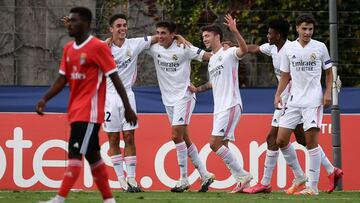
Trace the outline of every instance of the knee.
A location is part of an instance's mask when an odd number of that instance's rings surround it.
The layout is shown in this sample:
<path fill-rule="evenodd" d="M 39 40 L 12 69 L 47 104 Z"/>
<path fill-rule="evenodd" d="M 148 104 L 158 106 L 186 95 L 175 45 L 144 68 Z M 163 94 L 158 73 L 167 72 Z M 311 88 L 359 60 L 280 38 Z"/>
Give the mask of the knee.
<path fill-rule="evenodd" d="M 289 143 L 290 142 L 286 139 L 283 139 L 278 137 L 276 140 L 276 144 L 279 148 L 283 148 L 287 146 Z"/>
<path fill-rule="evenodd" d="M 109 145 L 110 149 L 115 149 L 119 148 L 120 140 L 120 136 L 117 134 L 109 134 Z"/>
<path fill-rule="evenodd" d="M 172 136 L 171 138 L 175 143 L 179 143 L 183 141 L 183 134 L 184 134 L 180 127 L 181 126 L 173 126 L 172 132 Z"/>
<path fill-rule="evenodd" d="M 270 150 L 274 150 L 272 151 L 278 150 L 278 147 L 276 141 L 277 141 L 276 137 L 276 133 L 275 135 L 275 137 L 273 133 L 269 133 L 266 139 L 266 140 L 268 147 L 266 147 Z"/>
<path fill-rule="evenodd" d="M 124 138 L 125 146 L 133 146 L 135 145 L 134 138 L 134 134 L 129 132 L 125 133 L 124 134 Z"/>
<path fill-rule="evenodd" d="M 209 143 L 210 147 L 213 152 L 217 152 L 219 148 L 220 148 L 222 144 L 213 139 L 209 141 L 211 142 Z"/>

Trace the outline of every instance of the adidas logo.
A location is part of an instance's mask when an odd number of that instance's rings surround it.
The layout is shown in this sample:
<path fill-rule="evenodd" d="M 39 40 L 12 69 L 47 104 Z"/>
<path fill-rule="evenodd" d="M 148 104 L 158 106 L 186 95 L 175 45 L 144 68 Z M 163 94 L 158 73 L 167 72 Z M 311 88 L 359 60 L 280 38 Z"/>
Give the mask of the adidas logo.
<path fill-rule="evenodd" d="M 310 123 L 312 124 L 316 124 L 316 122 L 314 120 Z"/>
<path fill-rule="evenodd" d="M 157 57 L 160 58 L 161 58 L 161 55 L 159 53 Z"/>
<path fill-rule="evenodd" d="M 74 143 L 73 147 L 75 148 L 79 148 L 79 143 L 77 142 L 75 143 Z"/>
<path fill-rule="evenodd" d="M 222 129 L 218 132 L 223 133 L 226 131 L 223 129 Z"/>
<path fill-rule="evenodd" d="M 181 117 L 178 121 L 183 121 L 185 120 Z"/>
<path fill-rule="evenodd" d="M 274 119 L 273 122 L 276 123 L 277 123 L 277 119 Z"/>
<path fill-rule="evenodd" d="M 295 59 L 297 57 L 294 55 L 290 58 Z"/>

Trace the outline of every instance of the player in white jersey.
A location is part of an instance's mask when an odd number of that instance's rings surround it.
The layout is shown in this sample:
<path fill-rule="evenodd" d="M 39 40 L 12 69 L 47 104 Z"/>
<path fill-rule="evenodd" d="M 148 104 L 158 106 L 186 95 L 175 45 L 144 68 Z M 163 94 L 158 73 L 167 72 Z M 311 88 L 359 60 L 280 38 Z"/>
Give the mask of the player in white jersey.
<path fill-rule="evenodd" d="M 240 119 L 242 108 L 242 103 L 238 83 L 238 63 L 242 56 L 246 54 L 247 50 L 246 44 L 236 27 L 236 22 L 230 15 L 226 15 L 225 20 L 226 20 L 225 25 L 234 33 L 240 48 L 232 47 L 227 49 L 223 48 L 221 43 L 222 37 L 222 32 L 220 27 L 213 25 L 207 26 L 202 28 L 202 37 L 206 48 L 211 49 L 213 54 L 209 61 L 208 68 L 210 79 L 210 81 L 204 85 L 200 86 L 193 91 L 200 92 L 210 88 L 213 88 L 214 108 L 213 130 L 211 134 L 210 147 L 225 163 L 230 170 L 231 173 L 237 182 L 236 186 L 232 191 L 232 193 L 242 192 L 245 188 L 249 187 L 249 184 L 252 178 L 252 175 L 243 169 L 235 156 L 228 147 L 228 141 L 235 141 L 234 131 Z"/>
<path fill-rule="evenodd" d="M 163 103 L 169 118 L 172 129 L 172 139 L 176 145 L 177 157 L 180 170 L 180 178 L 176 185 L 170 190 L 173 192 L 182 192 L 190 188 L 188 180 L 187 165 L 187 157 L 189 156 L 196 169 L 199 171 L 202 182 L 200 192 L 206 192 L 211 183 L 214 181 L 214 175 L 208 172 L 204 164 L 199 158 L 197 148 L 191 141 L 187 126 L 189 124 L 191 115 L 195 105 L 195 94 L 191 93 L 188 88 L 190 84 L 191 60 L 196 60 L 209 59 L 211 54 L 193 46 L 189 47 L 178 47 L 174 38 L 176 26 L 173 22 L 159 22 L 156 26 L 156 33 L 158 37 L 158 42 L 150 47 L 149 54 L 153 57 L 162 98 Z"/>
<path fill-rule="evenodd" d="M 293 194 L 297 194 L 318 195 L 318 185 L 322 155 L 321 148 L 318 144 L 318 136 L 321 124 L 323 112 L 323 105 L 326 109 L 331 103 L 331 86 L 333 81 L 332 70 L 331 71 L 332 64 L 325 44 L 311 38 L 314 30 L 315 20 L 310 14 L 302 14 L 296 20 L 296 29 L 298 33 L 298 39 L 290 43 L 284 47 L 285 49 L 282 55 L 280 64 L 281 76 L 278 88 L 275 95 L 274 106 L 283 106 L 284 112 L 281 116 L 276 144 L 281 148 L 287 146 L 289 143 L 290 136 L 292 131 L 302 119 L 304 123 L 303 126 L 305 133 L 306 146 L 308 150 L 310 163 L 308 172 L 309 180 L 309 186 L 303 190 Z M 292 85 L 287 103 L 283 104 L 280 96 L 288 84 L 290 79 L 292 80 Z M 325 70 L 326 76 L 326 89 L 323 95 L 320 81 L 323 68 Z M 334 180 L 334 188 L 337 181 L 342 175 L 342 171 L 334 168 L 331 176 Z"/>
<path fill-rule="evenodd" d="M 134 138 L 135 130 L 139 126 L 137 125 L 133 126 L 124 119 L 123 112 L 124 111 L 123 104 L 116 93 L 111 81 L 107 80 L 107 84 L 105 110 L 105 116 L 103 128 L 106 133 L 107 131 L 109 142 L 109 155 L 113 164 L 114 169 L 119 181 L 121 187 L 124 191 L 131 192 L 141 192 L 142 190 L 138 185 L 135 179 L 137 161 L 136 154 L 136 150 Z M 136 80 L 137 70 L 137 63 L 138 55 L 144 50 L 150 48 L 151 44 L 157 41 L 156 37 L 126 38 L 128 30 L 127 23 L 127 17 L 122 14 L 115 14 L 109 18 L 110 33 L 112 33 L 111 48 L 112 54 L 116 63 L 118 74 L 122 80 L 128 96 L 132 109 L 136 112 L 135 96 L 132 90 L 132 87 Z M 122 132 L 125 144 L 124 152 L 122 155 L 119 147 L 120 139 L 120 132 Z M 124 161 L 125 163 L 127 172 L 126 179 L 123 169 Z"/>
<path fill-rule="evenodd" d="M 290 42 L 287 38 L 290 26 L 287 21 L 278 19 L 270 22 L 268 26 L 268 32 L 267 36 L 268 42 L 260 46 L 256 45 L 248 45 L 248 49 L 249 53 L 262 53 L 272 57 L 272 59 L 275 75 L 278 80 L 280 79 L 280 58 L 281 54 L 284 50 L 284 46 Z M 277 161 L 279 153 L 279 148 L 276 144 L 276 139 L 278 131 L 280 117 L 282 110 L 278 107 L 274 112 L 271 125 L 272 126 L 266 138 L 267 146 L 266 156 L 264 166 L 264 173 L 261 182 L 243 191 L 247 193 L 271 192 L 271 181 L 272 173 Z M 285 159 L 292 162 L 291 167 L 295 176 L 292 187 L 291 186 L 286 192 L 291 192 L 295 188 L 303 186 L 307 179 L 299 164 L 295 150 L 293 146 L 289 145 L 281 149 Z M 301 124 L 299 124 L 294 131 L 298 142 L 305 145 L 304 133 Z M 288 97 L 291 84 L 289 83 L 281 95 L 282 102 L 286 103 Z"/>

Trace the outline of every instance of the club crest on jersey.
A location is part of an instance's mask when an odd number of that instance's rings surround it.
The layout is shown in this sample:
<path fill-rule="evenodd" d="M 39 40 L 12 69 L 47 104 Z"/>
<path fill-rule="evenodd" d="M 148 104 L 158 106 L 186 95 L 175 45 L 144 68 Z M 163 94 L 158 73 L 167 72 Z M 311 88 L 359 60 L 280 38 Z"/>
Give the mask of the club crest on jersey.
<path fill-rule="evenodd" d="M 70 58 L 68 57 L 66 57 L 66 62 L 69 62 L 70 60 Z"/>
<path fill-rule="evenodd" d="M 132 56 L 131 50 L 129 49 L 128 49 L 126 54 L 128 58 L 131 58 Z"/>
<path fill-rule="evenodd" d="M 76 72 L 77 70 L 77 66 L 75 65 L 72 66 L 73 72 Z"/>
<path fill-rule="evenodd" d="M 177 59 L 178 61 L 178 57 L 174 54 L 172 57 L 172 59 L 176 61 Z"/>
<path fill-rule="evenodd" d="M 316 54 L 314 53 L 313 52 L 310 56 L 310 60 L 313 61 L 317 60 L 316 59 Z"/>
<path fill-rule="evenodd" d="M 81 65 L 85 64 L 87 55 L 86 53 L 81 53 L 80 58 L 80 65 Z"/>

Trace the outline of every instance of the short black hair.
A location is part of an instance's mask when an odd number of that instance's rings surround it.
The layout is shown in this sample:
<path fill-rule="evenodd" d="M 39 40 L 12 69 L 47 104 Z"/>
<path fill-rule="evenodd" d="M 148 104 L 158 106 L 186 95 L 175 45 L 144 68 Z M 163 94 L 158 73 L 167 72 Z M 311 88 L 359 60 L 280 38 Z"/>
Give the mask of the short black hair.
<path fill-rule="evenodd" d="M 170 33 L 174 33 L 176 30 L 176 24 L 174 22 L 168 21 L 161 21 L 156 24 L 156 28 L 161 27 L 166 28 L 168 29 Z"/>
<path fill-rule="evenodd" d="M 122 14 L 115 14 L 110 17 L 108 22 L 110 26 L 112 26 L 114 22 L 118 19 L 123 19 L 127 21 L 127 19 L 126 15 Z"/>
<path fill-rule="evenodd" d="M 315 25 L 316 21 L 312 14 L 308 13 L 302 13 L 304 14 L 300 14 L 296 19 L 296 26 L 298 26 L 302 24 L 303 22 Z"/>
<path fill-rule="evenodd" d="M 90 26 L 92 19 L 92 14 L 90 10 L 91 9 L 89 9 L 85 7 L 73 7 L 72 9 L 71 7 L 70 13 L 77 13 L 82 19 L 83 20 L 89 23 Z"/>
<path fill-rule="evenodd" d="M 287 21 L 283 19 L 277 19 L 269 22 L 268 27 L 269 28 L 273 29 L 280 34 L 281 38 L 283 39 L 287 39 L 287 38 L 289 31 L 290 26 L 288 22 L 289 21 Z"/>
<path fill-rule="evenodd" d="M 201 28 L 201 29 L 202 32 L 206 31 L 208 32 L 212 32 L 216 34 L 219 34 L 220 36 L 220 40 L 221 42 L 223 38 L 223 34 L 222 31 L 220 27 L 216 25 L 207 25 L 209 26 L 205 26 Z"/>

